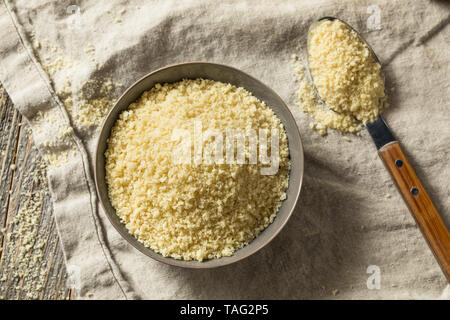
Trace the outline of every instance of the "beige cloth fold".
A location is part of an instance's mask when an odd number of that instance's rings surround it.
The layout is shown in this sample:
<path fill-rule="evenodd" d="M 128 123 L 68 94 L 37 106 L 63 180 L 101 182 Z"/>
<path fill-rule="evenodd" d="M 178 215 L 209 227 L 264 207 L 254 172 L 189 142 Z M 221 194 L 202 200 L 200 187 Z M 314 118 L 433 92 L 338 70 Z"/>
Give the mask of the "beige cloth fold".
<path fill-rule="evenodd" d="M 50 160 L 49 177 L 56 221 L 72 283 L 77 289 L 80 298 L 111 299 L 143 298 L 154 299 L 213 298 L 249 299 L 332 298 L 449 298 L 447 283 L 401 198 L 378 157 L 374 146 L 366 132 L 348 142 L 334 131 L 324 138 L 309 129 L 310 118 L 295 105 L 296 84 L 293 80 L 292 54 L 303 55 L 307 28 L 315 18 L 327 15 L 339 16 L 359 30 L 372 46 L 383 63 L 391 107 L 386 111 L 385 118 L 403 146 L 448 225 L 450 221 L 449 164 L 450 127 L 448 70 L 450 5 L 442 1 L 267 1 L 107 1 L 77 1 L 19 0 L 14 2 L 2 0 L 0 7 L 0 79 L 18 109 L 31 122 L 35 141 L 43 155 Z M 67 98 L 73 96 L 76 104 L 87 89 L 98 90 L 101 99 L 102 84 L 112 82 L 106 99 L 113 99 L 142 75 L 168 64 L 195 60 L 224 63 L 241 69 L 260 79 L 278 92 L 292 110 L 301 132 L 305 150 L 305 174 L 299 205 L 287 226 L 271 244 L 246 260 L 222 268 L 210 270 L 186 270 L 165 265 L 151 260 L 127 244 L 112 227 L 99 207 L 92 175 L 92 161 L 98 126 L 87 127 L 78 121 L 76 114 L 67 113 Z M 373 270 L 380 272 L 380 289 L 370 287 Z"/>

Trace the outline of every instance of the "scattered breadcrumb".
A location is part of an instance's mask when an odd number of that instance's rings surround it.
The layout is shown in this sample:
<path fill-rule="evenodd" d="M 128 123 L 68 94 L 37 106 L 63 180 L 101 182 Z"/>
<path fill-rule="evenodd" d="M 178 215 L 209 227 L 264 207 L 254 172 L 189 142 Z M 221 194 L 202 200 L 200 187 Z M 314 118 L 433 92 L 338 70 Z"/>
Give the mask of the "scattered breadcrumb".
<path fill-rule="evenodd" d="M 100 124 L 114 102 L 115 97 L 113 91 L 122 85 L 114 82 L 108 78 L 102 79 L 91 79 L 74 87 L 69 79 L 66 80 L 66 84 L 58 88 L 57 94 L 64 105 L 76 129 L 88 129 L 96 127 Z M 63 69 L 69 69 L 77 65 L 64 53 L 61 48 L 44 40 L 42 44 L 33 37 L 34 45 L 36 49 L 43 47 L 38 53 L 38 57 L 42 65 L 44 70 L 50 78 Z M 84 51 L 97 68 L 99 64 L 96 60 L 96 49 L 93 43 L 89 43 Z M 53 124 L 55 120 L 60 121 L 60 119 L 53 119 L 48 118 L 44 120 Z M 119 13 L 124 14 L 124 9 Z M 118 18 L 116 22 L 122 22 Z"/>
<path fill-rule="evenodd" d="M 33 41 L 33 46 L 37 53 L 37 57 L 40 61 L 43 69 L 49 77 L 55 75 L 59 71 L 65 69 L 74 67 L 74 61 L 70 57 L 65 54 L 61 48 L 55 45 L 50 44 L 46 41 L 40 42 L 35 39 Z"/>
<path fill-rule="evenodd" d="M 95 54 L 96 49 L 94 45 L 93 44 L 89 44 L 85 49 L 84 51 L 88 56 L 90 61 L 97 63 L 96 57 Z"/>
<path fill-rule="evenodd" d="M 113 127 L 105 155 L 106 178 L 110 200 L 127 229 L 142 243 L 163 255 L 186 260 L 201 260 L 233 255 L 234 251 L 246 245 L 273 221 L 282 202 L 286 197 L 289 169 L 289 153 L 286 135 L 282 124 L 270 108 L 242 88 L 210 80 L 197 79 L 162 85 L 158 84 L 122 113 Z M 240 129 L 277 128 L 279 132 L 279 169 L 275 175 L 260 175 L 261 164 L 177 164 L 172 161 L 172 152 L 178 142 L 171 140 L 173 129 L 183 129 L 191 132 L 193 121 L 201 121 L 204 131 L 211 129 Z"/>
<path fill-rule="evenodd" d="M 106 114 L 113 102 L 110 98 L 105 97 L 101 98 L 89 100 L 84 100 L 80 106 L 78 111 L 76 114 L 76 118 L 83 126 L 87 127 L 91 127 L 101 122 L 101 120 Z"/>
<path fill-rule="evenodd" d="M 39 111 L 33 119 L 32 124 L 38 128 L 46 127 L 45 133 L 43 130 L 36 130 L 38 135 L 44 135 L 46 139 L 39 139 L 40 143 L 39 146 L 42 154 L 47 164 L 55 167 L 59 167 L 68 162 L 69 158 L 69 150 L 74 149 L 75 148 L 75 144 L 71 136 L 73 129 L 62 118 L 60 113 L 56 108 L 43 111 Z"/>
<path fill-rule="evenodd" d="M 89 44 L 85 49 L 84 51 L 87 53 L 91 53 L 91 52 L 95 51 L 95 46 L 93 44 Z"/>
<path fill-rule="evenodd" d="M 49 58 L 48 58 L 42 65 L 43 70 L 49 75 L 54 75 L 57 71 L 61 71 L 64 68 L 70 68 L 74 65 L 73 64 L 72 60 L 66 57 L 62 56 L 59 56 L 53 59 Z"/>
<path fill-rule="evenodd" d="M 84 82 L 78 90 L 73 90 L 77 94 L 73 94 L 71 88 L 65 87 L 58 91 L 58 94 L 66 109 L 75 127 L 79 129 L 87 129 L 99 126 L 114 103 L 114 92 L 116 88 L 121 86 L 121 84 L 113 82 L 110 78 L 105 78 L 103 79 L 92 79 Z"/>
<path fill-rule="evenodd" d="M 89 127 L 98 126 L 103 120 L 114 103 L 114 99 L 112 96 L 112 91 L 115 85 L 110 79 L 105 79 L 101 80 L 90 80 L 84 83 L 81 92 L 81 96 L 79 100 L 78 109 L 75 113 L 76 122 L 82 126 L 89 128 Z M 95 92 L 88 92 L 93 91 Z"/>
<path fill-rule="evenodd" d="M 24 291 L 26 299 L 37 299 L 41 297 L 45 282 L 48 274 L 47 261 L 44 257 L 47 244 L 46 240 L 35 240 L 39 229 L 40 218 L 44 201 L 48 201 L 48 188 L 46 176 L 46 164 L 41 158 L 33 160 L 33 169 L 30 175 L 26 175 L 24 183 L 28 183 L 33 184 L 33 191 L 21 193 L 20 207 L 18 211 L 12 218 L 13 219 L 9 225 L 9 230 L 3 229 L 1 230 L 6 238 L 4 250 L 1 256 L 0 279 L 0 291 L 3 297 L 8 290 Z M 7 283 L 14 286 L 7 287 Z"/>

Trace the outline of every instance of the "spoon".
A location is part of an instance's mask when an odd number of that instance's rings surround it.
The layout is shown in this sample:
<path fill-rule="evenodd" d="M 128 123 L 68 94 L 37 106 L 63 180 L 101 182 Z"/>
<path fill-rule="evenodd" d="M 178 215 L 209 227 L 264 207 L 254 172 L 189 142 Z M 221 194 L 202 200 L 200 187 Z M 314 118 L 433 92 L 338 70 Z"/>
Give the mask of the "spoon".
<path fill-rule="evenodd" d="M 365 125 L 377 148 L 379 155 L 390 174 L 405 202 L 428 244 L 449 283 L 450 281 L 450 234 L 447 228 L 433 203 L 410 163 L 407 159 L 399 143 L 394 137 L 383 119 L 380 115 L 376 120 Z M 378 58 L 370 46 L 358 32 L 345 22 L 334 17 L 323 17 L 315 22 L 309 29 L 308 38 L 314 24 L 324 20 L 332 21 L 337 20 L 343 23 L 357 34 L 362 42 L 366 44 L 375 61 L 381 64 Z M 312 80 L 314 89 L 318 97 L 320 96 L 309 68 L 309 63 L 308 59 L 307 69 Z"/>

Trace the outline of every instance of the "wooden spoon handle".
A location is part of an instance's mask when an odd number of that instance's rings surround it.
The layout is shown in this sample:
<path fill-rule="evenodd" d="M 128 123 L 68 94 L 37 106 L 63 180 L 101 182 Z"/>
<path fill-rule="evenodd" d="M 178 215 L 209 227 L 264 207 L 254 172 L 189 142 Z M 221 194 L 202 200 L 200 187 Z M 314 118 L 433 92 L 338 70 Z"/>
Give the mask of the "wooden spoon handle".
<path fill-rule="evenodd" d="M 398 142 L 394 141 L 385 145 L 379 149 L 379 155 L 387 168 L 396 184 L 398 189 L 427 242 L 430 248 L 443 271 L 448 281 L 450 282 L 450 235 L 447 228 L 430 198 L 405 155 Z"/>

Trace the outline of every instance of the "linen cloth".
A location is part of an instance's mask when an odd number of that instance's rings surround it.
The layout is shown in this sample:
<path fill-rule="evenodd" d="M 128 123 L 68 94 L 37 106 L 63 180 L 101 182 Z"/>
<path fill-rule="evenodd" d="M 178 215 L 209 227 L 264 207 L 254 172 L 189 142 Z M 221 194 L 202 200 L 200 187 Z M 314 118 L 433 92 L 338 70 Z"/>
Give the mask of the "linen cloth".
<path fill-rule="evenodd" d="M 309 128 L 310 118 L 296 106 L 296 84 L 293 80 L 292 54 L 303 56 L 308 26 L 321 16 L 336 16 L 354 26 L 369 42 L 383 63 L 390 106 L 383 116 L 402 145 L 448 226 L 450 221 L 450 126 L 449 81 L 450 5 L 444 1 L 389 0 L 367 1 L 214 1 L 210 0 L 160 1 L 98 1 L 2 0 L 0 6 L 0 80 L 23 116 L 31 123 L 35 142 L 44 156 L 51 160 L 48 173 L 57 226 L 71 280 L 79 298 L 88 299 L 209 299 L 394 298 L 449 298 L 449 289 L 445 279 L 377 154 L 376 149 L 366 131 L 347 142 L 336 131 L 323 138 Z M 293 113 L 301 132 L 305 155 L 305 172 L 299 203 L 288 225 L 268 246 L 243 261 L 221 268 L 209 270 L 186 270 L 153 261 L 126 243 L 110 224 L 98 203 L 93 178 L 94 148 L 99 126 L 82 127 L 68 113 L 60 93 L 70 83 L 71 95 L 78 95 L 87 81 L 105 82 L 109 78 L 116 84 L 109 94 L 114 99 L 138 78 L 162 66 L 185 61 L 206 61 L 226 64 L 239 68 L 260 79 L 281 95 Z M 70 128 L 62 139 L 54 139 L 62 128 Z M 60 61 L 52 64 L 52 54 L 60 55 Z M 373 281 L 375 273 L 380 275 L 380 287 Z"/>

